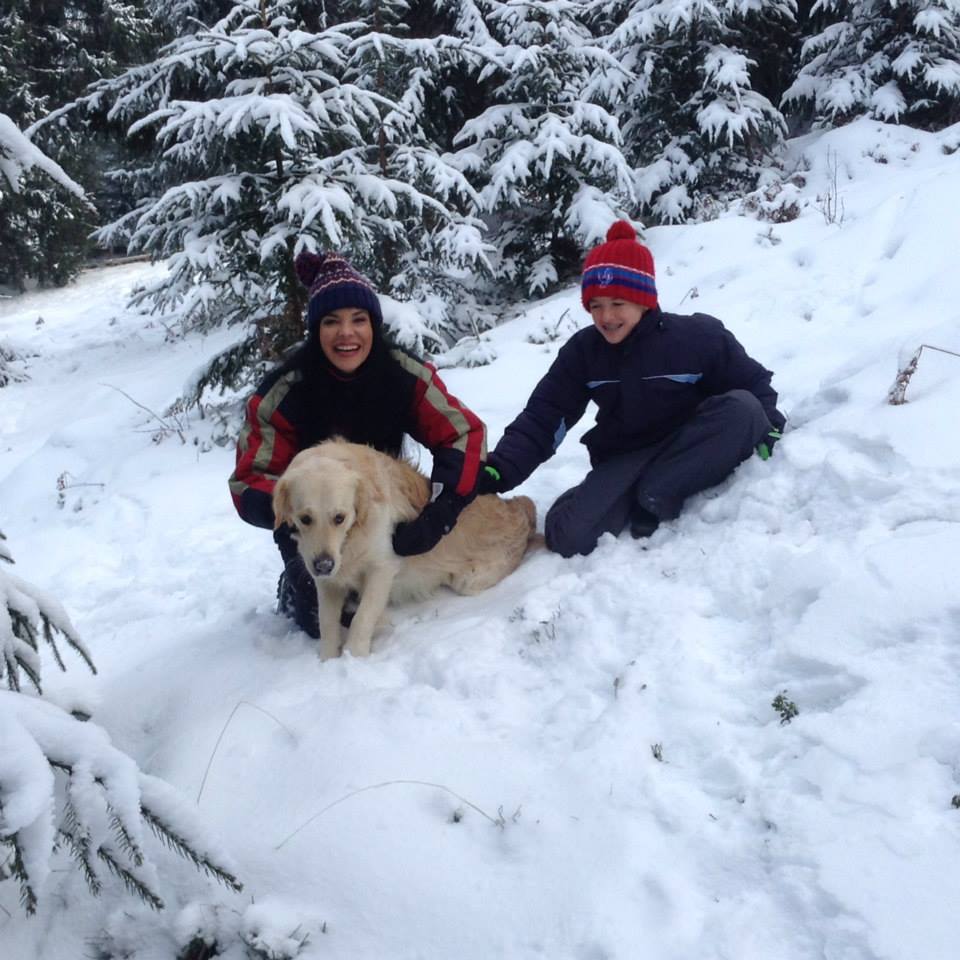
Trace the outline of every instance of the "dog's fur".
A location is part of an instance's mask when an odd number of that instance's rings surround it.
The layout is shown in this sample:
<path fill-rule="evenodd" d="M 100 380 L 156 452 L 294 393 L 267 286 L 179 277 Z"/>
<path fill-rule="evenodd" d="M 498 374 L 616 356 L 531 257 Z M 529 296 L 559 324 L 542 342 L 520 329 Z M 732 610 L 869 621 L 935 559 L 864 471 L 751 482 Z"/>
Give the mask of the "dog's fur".
<path fill-rule="evenodd" d="M 430 498 L 430 482 L 411 465 L 367 447 L 335 438 L 298 453 L 276 484 L 273 499 L 276 526 L 286 523 L 293 529 L 301 557 L 317 585 L 320 608 L 321 658 L 338 656 L 341 646 L 340 615 L 349 590 L 356 590 L 361 598 L 346 638 L 345 649 L 355 656 L 369 655 L 373 632 L 389 601 L 424 597 L 443 584 L 466 596 L 492 587 L 518 566 L 535 531 L 535 504 L 526 496 L 505 500 L 491 494 L 475 498 L 463 511 L 453 529 L 429 553 L 403 558 L 392 552 L 392 534 L 396 523 L 416 518 Z"/>

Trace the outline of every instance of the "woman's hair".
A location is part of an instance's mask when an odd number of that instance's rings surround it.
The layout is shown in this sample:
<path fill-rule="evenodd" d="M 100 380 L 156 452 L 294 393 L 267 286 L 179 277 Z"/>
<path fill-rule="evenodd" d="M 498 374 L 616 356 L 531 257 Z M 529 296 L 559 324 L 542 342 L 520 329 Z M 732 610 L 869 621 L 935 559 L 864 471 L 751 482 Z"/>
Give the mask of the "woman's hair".
<path fill-rule="evenodd" d="M 279 366 L 282 374 L 296 369 L 302 374 L 309 411 L 309 434 L 303 437 L 305 447 L 339 433 L 350 441 L 366 444 L 396 456 L 400 456 L 413 402 L 413 382 L 391 353 L 399 348 L 381 324 L 372 324 L 372 341 L 370 354 L 358 370 L 349 376 L 341 374 L 324 354 L 317 336 L 309 337 Z"/>

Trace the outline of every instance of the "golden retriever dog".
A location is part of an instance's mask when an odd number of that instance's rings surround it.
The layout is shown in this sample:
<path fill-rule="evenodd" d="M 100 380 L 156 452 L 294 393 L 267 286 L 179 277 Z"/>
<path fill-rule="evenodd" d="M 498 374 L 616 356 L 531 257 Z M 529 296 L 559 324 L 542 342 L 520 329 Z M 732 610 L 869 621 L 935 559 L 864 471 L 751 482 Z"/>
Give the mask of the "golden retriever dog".
<path fill-rule="evenodd" d="M 356 657 L 369 655 L 372 636 L 388 602 L 424 597 L 443 584 L 464 595 L 474 595 L 494 585 L 517 568 L 535 531 L 535 506 L 529 498 L 523 496 L 506 500 L 494 495 L 477 496 L 462 512 L 455 526 L 432 550 L 419 556 L 399 557 L 392 550 L 392 534 L 396 523 L 416 518 L 430 498 L 431 482 L 411 465 L 369 447 L 334 438 L 302 451 L 294 458 L 276 484 L 273 500 L 276 527 L 286 522 L 292 528 L 301 557 L 318 587 L 322 660 L 338 656 L 341 649 L 341 610 L 349 591 L 355 590 L 361 599 L 346 636 L 345 649 Z"/>

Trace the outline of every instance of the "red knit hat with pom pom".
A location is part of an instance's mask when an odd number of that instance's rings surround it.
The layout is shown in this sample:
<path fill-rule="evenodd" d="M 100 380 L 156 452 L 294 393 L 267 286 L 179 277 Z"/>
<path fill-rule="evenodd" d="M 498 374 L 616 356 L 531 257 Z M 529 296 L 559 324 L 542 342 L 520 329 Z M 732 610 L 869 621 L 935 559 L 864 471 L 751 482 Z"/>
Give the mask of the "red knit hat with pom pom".
<path fill-rule="evenodd" d="M 608 230 L 605 243 L 598 245 L 588 254 L 584 263 L 581 298 L 583 305 L 588 311 L 591 298 L 600 296 L 616 298 L 653 308 L 658 306 L 653 257 L 649 249 L 638 241 L 636 231 L 627 220 L 618 220 Z"/>
<path fill-rule="evenodd" d="M 334 310 L 345 307 L 366 309 L 370 314 L 372 322 L 376 328 L 383 322 L 380 304 L 372 285 L 343 257 L 334 253 L 318 254 L 303 250 L 295 259 L 295 269 L 302 284 L 308 288 L 308 333 L 313 336 L 321 319 Z"/>

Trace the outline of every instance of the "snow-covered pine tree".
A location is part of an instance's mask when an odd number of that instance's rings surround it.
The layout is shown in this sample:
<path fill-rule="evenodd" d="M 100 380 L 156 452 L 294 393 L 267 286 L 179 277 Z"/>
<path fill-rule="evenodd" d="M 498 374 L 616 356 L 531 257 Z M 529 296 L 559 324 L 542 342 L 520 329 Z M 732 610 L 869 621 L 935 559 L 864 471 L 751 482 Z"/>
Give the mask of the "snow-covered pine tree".
<path fill-rule="evenodd" d="M 77 247 L 70 247 L 67 223 L 78 220 L 80 212 L 88 212 L 88 206 L 83 189 L 24 135 L 10 117 L 0 112 L 0 282 L 21 290 L 26 277 L 40 277 L 50 283 L 66 282 L 77 269 Z M 0 383 L 5 382 L 5 362 L 0 355 Z"/>
<path fill-rule="evenodd" d="M 800 109 L 805 117 L 819 124 L 838 124 L 860 115 L 936 130 L 960 121 L 960 0 L 817 0 L 811 11 L 811 26 L 801 52 L 803 64 L 795 81 L 784 95 L 784 103 Z"/>
<path fill-rule="evenodd" d="M 106 872 L 118 878 L 126 889 L 157 910 L 163 908 L 155 872 L 145 853 L 144 823 L 169 848 L 232 889 L 242 889 L 225 857 L 210 846 L 194 813 L 168 784 L 140 772 L 135 762 L 112 745 L 105 731 L 83 715 L 69 713 L 53 704 L 21 691 L 23 677 L 41 694 L 41 632 L 61 669 L 65 669 L 54 635 L 58 633 L 95 673 L 92 659 L 59 602 L 0 567 L 0 681 L 5 680 L 8 690 L 0 690 L 0 845 L 11 851 L 0 868 L 0 882 L 11 878 L 19 884 L 22 904 L 28 914 L 34 914 L 55 853 L 63 847 L 72 855 L 93 894 L 102 892 Z M 0 532 L 0 561 L 14 562 Z"/>
<path fill-rule="evenodd" d="M 161 159 L 146 179 L 147 190 L 134 214 L 101 230 L 105 243 L 118 231 L 131 229 L 131 249 L 168 261 L 169 274 L 139 293 L 135 301 L 177 316 L 185 327 L 208 328 L 221 322 L 243 322 L 246 334 L 234 349 L 218 359 L 197 389 L 212 381 L 239 386 L 258 374 L 257 363 L 272 360 L 302 336 L 303 291 L 293 271 L 294 254 L 301 248 L 342 250 L 381 286 L 389 282 L 382 246 L 389 239 L 399 257 L 410 251 L 451 260 L 479 255 L 479 227 L 452 205 L 464 178 L 427 149 L 417 153 L 412 143 L 393 153 L 386 178 L 382 173 L 379 134 L 382 117 L 404 110 L 389 91 L 381 92 L 345 78 L 351 57 L 359 54 L 354 39 L 368 29 L 362 22 L 330 23 L 322 6 L 302 0 L 240 0 L 217 24 L 171 42 L 156 60 L 98 85 L 86 102 L 93 107 L 104 105 L 136 135 L 150 130 L 156 139 Z"/>
<path fill-rule="evenodd" d="M 0 280 L 20 290 L 29 277 L 47 285 L 63 284 L 73 277 L 92 248 L 89 235 L 100 215 L 99 210 L 120 202 L 100 179 L 105 153 L 117 154 L 104 133 L 82 117 L 62 115 L 57 108 L 81 94 L 89 82 L 111 74 L 137 56 L 151 31 L 139 0 L 69 0 L 57 3 L 35 0 L 29 3 L 6 4 L 0 16 L 0 107 L 35 145 L 87 188 L 89 204 L 54 190 L 47 179 L 28 173 L 17 191 L 0 200 Z"/>
<path fill-rule="evenodd" d="M 583 20 L 584 5 L 558 0 L 452 0 L 443 6 L 455 15 L 456 33 L 473 49 L 480 81 L 489 85 L 490 103 L 479 115 L 466 120 L 456 137 L 459 148 L 456 161 L 478 186 L 495 251 L 494 272 L 512 293 L 525 296 L 546 291 L 579 271 L 583 247 L 601 239 L 612 221 L 634 206 L 632 172 L 621 151 L 620 130 L 610 107 L 611 76 L 622 72 L 620 65 L 596 42 Z"/>
<path fill-rule="evenodd" d="M 783 71 L 765 65 L 761 72 L 760 58 L 782 55 L 768 43 L 770 36 L 785 33 L 794 16 L 795 0 L 731 0 L 719 5 L 706 0 L 592 0 L 591 13 L 597 23 L 608 24 L 607 50 L 630 71 L 630 79 L 621 84 L 619 115 L 628 155 L 637 168 L 637 190 L 643 212 L 649 211 L 660 222 L 674 222 L 709 215 L 715 204 L 753 189 L 761 172 L 776 158 L 787 127 L 778 108 L 754 86 L 754 76 L 763 71 L 768 86 Z"/>
<path fill-rule="evenodd" d="M 350 46 L 343 81 L 377 95 L 379 116 L 373 133 L 373 173 L 383 181 L 406 185 L 424 196 L 439 196 L 447 208 L 458 215 L 455 220 L 414 198 L 381 219 L 376 264 L 386 290 L 404 300 L 416 295 L 419 307 L 436 326 L 456 332 L 464 321 L 456 316 L 463 299 L 465 277 L 473 270 L 485 275 L 487 247 L 481 239 L 484 224 L 477 218 L 481 200 L 467 179 L 445 156 L 453 134 L 444 123 L 443 109 L 451 78 L 463 66 L 464 42 L 446 32 L 447 23 L 432 0 L 357 0 L 339 5 L 338 16 L 362 21 L 364 29 Z"/>

